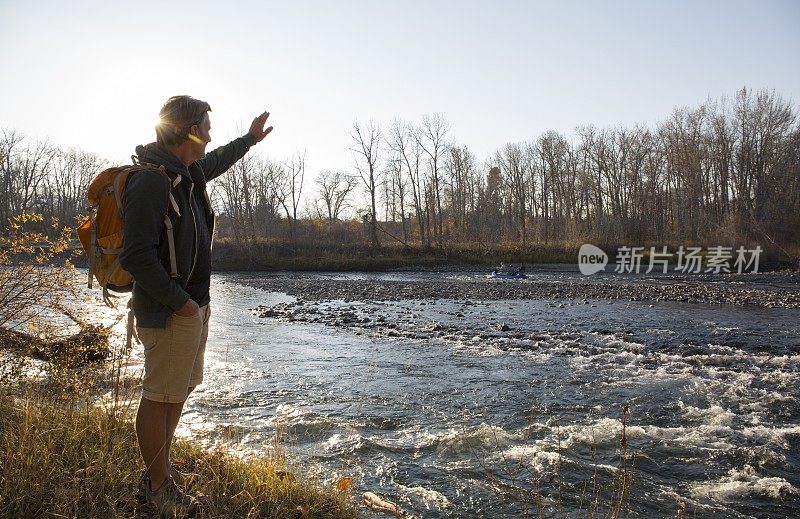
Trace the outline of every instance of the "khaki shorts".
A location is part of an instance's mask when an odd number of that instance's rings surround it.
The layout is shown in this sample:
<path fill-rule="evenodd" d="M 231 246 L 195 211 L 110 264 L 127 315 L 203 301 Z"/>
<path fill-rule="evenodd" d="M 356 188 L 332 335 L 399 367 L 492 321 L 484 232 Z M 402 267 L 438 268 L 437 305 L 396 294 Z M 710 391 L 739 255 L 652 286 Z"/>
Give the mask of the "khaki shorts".
<path fill-rule="evenodd" d="M 207 305 L 200 308 L 197 314 L 188 318 L 173 314 L 168 318 L 165 329 L 137 327 L 137 334 L 144 347 L 145 365 L 143 381 L 143 397 L 151 401 L 173 403 L 183 402 L 188 398 L 189 388 L 202 384 L 203 378 L 204 356 L 208 333 L 208 326 L 211 308 Z"/>

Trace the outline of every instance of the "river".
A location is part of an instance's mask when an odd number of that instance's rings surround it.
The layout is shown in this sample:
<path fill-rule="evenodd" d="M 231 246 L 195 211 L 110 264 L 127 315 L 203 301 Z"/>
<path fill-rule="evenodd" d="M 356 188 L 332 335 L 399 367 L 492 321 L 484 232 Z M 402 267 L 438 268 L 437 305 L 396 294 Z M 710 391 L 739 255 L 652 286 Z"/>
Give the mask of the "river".
<path fill-rule="evenodd" d="M 600 487 L 601 511 L 608 511 L 614 481 L 621 478 L 623 449 L 627 454 L 624 471 L 632 477 L 627 507 L 629 517 L 675 517 L 681 508 L 691 517 L 797 517 L 800 509 L 800 394 L 800 309 L 671 302 L 541 298 L 508 300 L 419 298 L 411 291 L 392 301 L 351 298 L 309 301 L 280 292 L 281 278 L 272 274 L 269 289 L 259 288 L 260 273 L 225 273 L 212 276 L 212 314 L 204 382 L 188 400 L 179 433 L 213 445 L 223 443 L 245 454 L 274 451 L 276 444 L 298 470 L 328 480 L 351 476 L 356 492 L 374 491 L 419 517 L 520 517 L 540 511 L 546 516 L 586 509 L 595 483 Z M 387 275 L 327 274 L 300 276 L 305 280 L 369 281 L 379 284 L 389 281 L 479 283 L 480 274 L 403 273 Z M 135 348 L 128 374 L 136 377 L 142 347 Z M 623 407 L 630 409 L 625 428 L 626 448 L 621 449 Z"/>

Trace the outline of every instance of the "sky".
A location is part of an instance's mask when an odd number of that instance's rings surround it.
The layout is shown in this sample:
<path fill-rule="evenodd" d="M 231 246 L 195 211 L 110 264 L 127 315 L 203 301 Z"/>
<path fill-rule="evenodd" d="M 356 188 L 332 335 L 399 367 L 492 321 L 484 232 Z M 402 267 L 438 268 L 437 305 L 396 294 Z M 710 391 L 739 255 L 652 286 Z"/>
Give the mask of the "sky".
<path fill-rule="evenodd" d="M 799 1 L 490 1 L 252 1 L 105 1 L 0 0 L 0 128 L 12 128 L 63 147 L 92 151 L 117 163 L 127 163 L 136 144 L 153 141 L 158 110 L 169 96 L 187 93 L 212 105 L 212 148 L 246 131 L 254 116 L 267 109 L 275 130 L 256 150 L 260 156 L 283 161 L 296 152 L 305 152 L 309 180 L 322 170 L 353 171 L 350 132 L 354 122 L 374 121 L 386 128 L 396 118 L 419 124 L 424 115 L 440 113 L 450 122 L 450 139 L 468 147 L 482 160 L 509 142 L 531 141 L 550 129 L 570 135 L 577 126 L 654 125 L 667 118 L 675 106 L 697 106 L 710 97 L 732 96 L 740 88 L 773 89 L 797 107 L 800 96 L 800 5 Z"/>

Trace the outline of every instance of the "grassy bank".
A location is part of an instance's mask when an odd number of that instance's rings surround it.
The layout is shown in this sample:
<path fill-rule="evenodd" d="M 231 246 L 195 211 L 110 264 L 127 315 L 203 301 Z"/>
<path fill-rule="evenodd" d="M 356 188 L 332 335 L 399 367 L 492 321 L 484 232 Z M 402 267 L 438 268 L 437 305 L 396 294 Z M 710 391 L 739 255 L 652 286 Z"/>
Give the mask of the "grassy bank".
<path fill-rule="evenodd" d="M 467 265 L 477 268 L 490 268 L 502 263 L 521 263 L 534 264 L 555 263 L 576 264 L 579 245 L 557 245 L 523 248 L 512 246 L 494 249 L 463 247 L 447 247 L 442 249 L 423 247 L 412 248 L 399 246 L 385 246 L 378 250 L 372 250 L 361 244 L 295 244 L 258 241 L 243 245 L 223 240 L 215 242 L 213 253 L 214 269 L 225 271 L 379 271 L 416 268 L 448 268 Z"/>
<path fill-rule="evenodd" d="M 479 248 L 467 246 L 453 246 L 441 248 L 385 246 L 378 250 L 371 250 L 362 244 L 320 244 L 255 241 L 245 245 L 218 239 L 213 248 L 213 262 L 215 270 L 224 271 L 380 271 L 404 269 L 448 269 L 464 267 L 488 271 L 502 263 L 531 264 L 561 264 L 577 266 L 579 249 L 582 244 L 569 242 L 531 245 L 524 247 L 514 244 L 491 248 Z M 799 268 L 800 250 L 765 248 L 760 257 L 759 271 Z M 599 245 L 608 255 L 613 268 L 619 244 Z M 649 261 L 650 250 L 648 245 L 642 252 L 643 257 L 642 264 L 646 267 Z M 667 250 L 674 253 L 680 245 L 670 245 Z M 707 256 L 707 251 L 703 250 L 700 256 Z M 674 263 L 678 259 L 676 255 L 670 260 Z M 655 250 L 662 250 L 659 244 Z"/>
<path fill-rule="evenodd" d="M 19 397 L 0 396 L 0 518 L 59 517 L 75 518 L 98 517 L 143 517 L 141 510 L 137 511 L 133 497 L 142 469 L 132 422 L 108 410 L 56 400 L 32 389 Z M 173 464 L 184 476 L 184 484 L 191 492 L 205 495 L 205 517 L 346 518 L 357 517 L 349 494 L 305 479 L 288 471 L 284 460 L 279 457 L 266 457 L 244 461 L 222 451 L 207 452 L 191 442 L 180 440 L 173 446 Z"/>

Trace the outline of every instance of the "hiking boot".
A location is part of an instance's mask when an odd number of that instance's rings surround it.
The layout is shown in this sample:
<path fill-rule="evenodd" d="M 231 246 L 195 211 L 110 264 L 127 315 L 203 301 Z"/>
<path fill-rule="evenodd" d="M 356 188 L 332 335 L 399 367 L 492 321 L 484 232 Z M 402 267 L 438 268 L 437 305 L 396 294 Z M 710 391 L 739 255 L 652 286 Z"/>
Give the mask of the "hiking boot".
<path fill-rule="evenodd" d="M 147 471 L 145 470 L 142 475 L 140 479 L 137 487 L 135 493 L 135 504 L 140 507 L 147 504 L 147 490 L 149 486 L 149 479 Z"/>
<path fill-rule="evenodd" d="M 146 489 L 146 499 L 149 506 L 161 517 L 171 518 L 182 517 L 187 517 L 194 518 L 198 512 L 199 504 L 197 500 L 191 496 L 183 492 L 176 484 L 171 474 L 157 491 L 152 491 L 148 482 Z"/>
<path fill-rule="evenodd" d="M 135 493 L 135 502 L 138 507 L 146 506 L 147 502 L 147 491 L 149 487 L 149 478 L 148 471 L 145 469 L 142 474 Z M 183 475 L 170 465 L 169 470 L 169 474 L 179 486 L 183 484 Z"/>
<path fill-rule="evenodd" d="M 147 487 L 149 484 L 149 479 L 146 472 L 145 472 L 140 479 L 135 491 L 126 498 L 121 499 L 118 503 L 120 510 L 124 510 L 127 514 L 134 514 L 146 508 L 147 506 L 147 499 L 146 495 Z"/>

